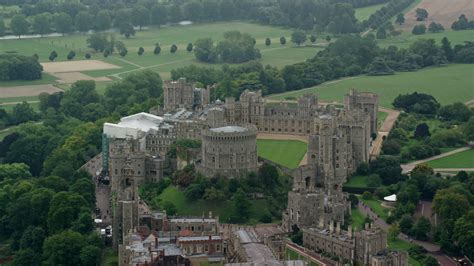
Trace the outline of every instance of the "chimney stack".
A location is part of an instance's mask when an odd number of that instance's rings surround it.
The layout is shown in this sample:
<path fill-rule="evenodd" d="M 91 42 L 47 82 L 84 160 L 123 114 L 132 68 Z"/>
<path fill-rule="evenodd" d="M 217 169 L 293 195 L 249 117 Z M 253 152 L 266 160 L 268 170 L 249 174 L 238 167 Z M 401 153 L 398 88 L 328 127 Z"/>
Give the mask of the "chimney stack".
<path fill-rule="evenodd" d="M 334 231 L 334 223 L 331 219 L 330 224 L 330 233 L 333 233 Z"/>
<path fill-rule="evenodd" d="M 336 224 L 336 234 L 338 234 L 339 235 L 341 231 L 340 232 L 341 227 L 340 229 L 340 224 L 339 220 Z"/>
<path fill-rule="evenodd" d="M 319 222 L 319 226 L 322 230 L 324 227 L 324 220 L 323 216 L 320 216 Z"/>
<path fill-rule="evenodd" d="M 365 230 L 368 230 L 369 228 L 369 223 L 365 223 Z"/>
<path fill-rule="evenodd" d="M 352 227 L 350 224 L 348 227 L 348 236 L 351 240 L 353 236 Z"/>

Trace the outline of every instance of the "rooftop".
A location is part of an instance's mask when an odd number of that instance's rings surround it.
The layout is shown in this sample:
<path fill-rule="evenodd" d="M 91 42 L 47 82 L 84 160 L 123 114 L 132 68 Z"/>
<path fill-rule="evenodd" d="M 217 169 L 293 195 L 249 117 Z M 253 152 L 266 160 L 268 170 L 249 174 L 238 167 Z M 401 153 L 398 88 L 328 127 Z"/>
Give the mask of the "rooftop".
<path fill-rule="evenodd" d="M 236 126 L 223 126 L 225 127 L 214 128 L 210 129 L 210 131 L 218 133 L 229 133 L 240 132 L 244 132 L 248 131 L 248 129 L 244 127 Z"/>

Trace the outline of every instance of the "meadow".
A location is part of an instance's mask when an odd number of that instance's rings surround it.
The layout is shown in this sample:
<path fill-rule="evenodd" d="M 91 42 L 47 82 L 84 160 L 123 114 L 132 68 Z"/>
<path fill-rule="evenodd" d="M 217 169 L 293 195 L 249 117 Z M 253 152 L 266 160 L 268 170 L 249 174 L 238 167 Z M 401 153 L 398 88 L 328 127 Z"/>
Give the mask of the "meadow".
<path fill-rule="evenodd" d="M 427 162 L 427 164 L 433 168 L 474 168 L 474 149 L 472 149 L 461 152 L 445 157 Z"/>
<path fill-rule="evenodd" d="M 295 169 L 303 158 L 306 152 L 307 148 L 307 144 L 301 141 L 293 140 L 274 140 L 258 139 L 257 142 L 258 156 L 266 159 L 288 168 Z"/>
<path fill-rule="evenodd" d="M 422 35 L 412 35 L 411 30 L 404 30 L 400 35 L 396 36 L 391 36 L 386 39 L 381 40 L 377 40 L 379 46 L 385 48 L 389 46 L 396 46 L 400 48 L 407 48 L 414 42 L 419 39 L 434 39 L 437 44 L 441 46 L 441 40 L 446 36 L 451 43 L 452 47 L 457 44 L 463 44 L 467 41 L 474 41 L 474 30 L 466 30 L 456 31 L 448 29 L 444 31 L 436 33 L 430 33 L 428 32 Z"/>
<path fill-rule="evenodd" d="M 464 102 L 474 98 L 473 84 L 474 80 L 474 66 L 467 64 L 453 64 L 448 66 L 428 68 L 413 72 L 401 72 L 394 75 L 382 76 L 369 76 L 363 75 L 355 77 L 346 78 L 326 83 L 318 86 L 296 91 L 273 95 L 267 98 L 277 100 L 283 100 L 288 97 L 297 97 L 308 92 L 318 94 L 321 100 L 330 101 L 342 101 L 345 94 L 352 88 L 379 94 L 379 104 L 385 107 L 392 108 L 392 101 L 400 94 L 405 94 L 415 92 L 431 94 L 442 104 L 449 104 L 455 102 Z"/>
<path fill-rule="evenodd" d="M 362 21 L 366 20 L 374 13 L 379 9 L 386 5 L 386 3 L 381 4 L 373 5 L 372 5 L 355 9 L 355 16 L 358 20 L 362 22 Z"/>

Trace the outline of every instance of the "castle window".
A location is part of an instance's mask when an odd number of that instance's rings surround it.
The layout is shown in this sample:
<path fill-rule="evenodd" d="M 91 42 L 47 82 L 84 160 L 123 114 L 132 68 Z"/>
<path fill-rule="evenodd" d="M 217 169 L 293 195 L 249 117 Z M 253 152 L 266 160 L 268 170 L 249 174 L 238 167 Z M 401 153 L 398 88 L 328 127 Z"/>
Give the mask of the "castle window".
<path fill-rule="evenodd" d="M 119 174 L 118 173 L 118 170 L 116 168 L 115 170 L 115 175 Z"/>

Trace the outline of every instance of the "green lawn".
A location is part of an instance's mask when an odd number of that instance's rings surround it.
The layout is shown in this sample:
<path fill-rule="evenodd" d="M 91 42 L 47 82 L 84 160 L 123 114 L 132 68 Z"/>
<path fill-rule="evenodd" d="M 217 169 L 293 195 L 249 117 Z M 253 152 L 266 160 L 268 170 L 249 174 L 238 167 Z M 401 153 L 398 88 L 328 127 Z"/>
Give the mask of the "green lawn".
<path fill-rule="evenodd" d="M 42 73 L 42 79 L 29 81 L 24 80 L 6 81 L 0 81 L 0 98 L 2 97 L 1 92 L 1 88 L 4 87 L 24 86 L 29 85 L 34 85 L 49 84 L 54 83 L 56 82 L 56 78 L 52 76 L 45 73 Z M 0 45 L 1 47 L 1 43 L 0 41 Z"/>
<path fill-rule="evenodd" d="M 474 148 L 469 150 L 458 153 L 442 158 L 427 162 L 427 164 L 434 168 L 474 168 Z"/>
<path fill-rule="evenodd" d="M 102 266 L 107 266 L 118 265 L 118 254 L 115 252 L 114 252 L 112 248 L 108 247 L 103 250 L 102 260 L 100 264 Z"/>
<path fill-rule="evenodd" d="M 351 224 L 353 228 L 353 230 L 361 230 L 363 229 L 365 225 L 364 226 L 365 217 L 363 213 L 356 208 L 352 208 L 351 212 L 351 216 L 352 222 Z"/>
<path fill-rule="evenodd" d="M 394 250 L 401 250 L 408 251 L 408 249 L 415 245 L 406 241 L 399 239 L 394 240 L 388 239 L 388 245 L 389 249 Z M 416 260 L 412 257 L 410 255 L 409 260 L 409 265 L 414 266 L 421 266 L 421 263 Z"/>
<path fill-rule="evenodd" d="M 351 187 L 364 188 L 368 187 L 367 182 L 367 176 L 353 176 L 349 178 L 348 182 L 343 185 L 346 187 Z"/>
<path fill-rule="evenodd" d="M 378 127 L 379 129 L 388 115 L 388 113 L 380 111 L 379 110 L 377 115 L 378 121 Z"/>
<path fill-rule="evenodd" d="M 208 215 L 209 211 L 212 211 L 213 215 L 218 215 L 221 222 L 228 222 L 233 210 L 231 201 L 227 200 L 216 202 L 211 202 L 202 200 L 188 201 L 183 192 L 174 186 L 169 186 L 157 197 L 163 201 L 170 201 L 177 207 L 178 215 L 187 216 L 185 215 L 196 216 Z M 267 209 L 267 204 L 266 200 L 251 200 L 251 204 L 252 206 L 250 223 L 256 223 L 261 214 Z"/>
<path fill-rule="evenodd" d="M 348 92 L 350 88 L 356 88 L 362 91 L 368 91 L 378 93 L 380 100 L 380 105 L 390 108 L 395 97 L 401 94 L 411 93 L 416 91 L 433 95 L 441 104 L 447 104 L 455 102 L 463 102 L 474 98 L 473 81 L 474 83 L 474 66 L 471 64 L 453 64 L 448 66 L 423 69 L 416 72 L 404 72 L 393 75 L 385 76 L 359 76 L 352 78 L 341 79 L 337 82 L 329 83 L 306 89 L 274 95 L 268 98 L 278 100 L 282 100 L 286 97 L 297 97 L 308 92 L 318 94 L 321 100 L 330 101 L 342 101 L 344 96 Z"/>
<path fill-rule="evenodd" d="M 365 204 L 370 207 L 373 211 L 375 213 L 382 219 L 385 220 L 388 218 L 389 214 L 389 210 L 381 205 L 382 202 L 378 200 L 365 200 L 361 198 L 360 198 L 364 203 Z"/>
<path fill-rule="evenodd" d="M 304 156 L 306 152 L 307 148 L 307 144 L 301 141 L 295 140 L 274 140 L 258 139 L 257 142 L 258 152 L 258 156 L 266 159 L 291 169 L 293 169 L 297 167 Z"/>
<path fill-rule="evenodd" d="M 457 44 L 464 44 L 465 41 L 474 41 L 474 30 L 464 30 L 458 31 L 450 30 L 446 30 L 442 32 L 434 33 L 428 33 L 421 35 L 414 35 L 411 33 L 411 29 L 404 29 L 404 32 L 398 36 L 391 36 L 386 39 L 382 40 L 377 40 L 378 44 L 382 47 L 387 47 L 392 45 L 396 46 L 400 48 L 409 48 L 410 44 L 420 39 L 434 39 L 440 46 L 441 40 L 446 36 L 451 43 L 452 47 Z"/>
<path fill-rule="evenodd" d="M 386 3 L 381 4 L 373 5 L 372 5 L 360 8 L 356 8 L 355 11 L 355 15 L 358 20 L 362 22 L 362 21 L 366 20 L 374 13 L 379 9 L 386 5 Z"/>
<path fill-rule="evenodd" d="M 64 61 L 68 52 L 72 50 L 76 51 L 76 60 L 83 60 L 86 52 L 92 52 L 92 59 L 97 59 L 114 64 L 119 65 L 121 69 L 89 71 L 83 72 L 94 77 L 121 73 L 144 67 L 160 73 L 165 78 L 169 78 L 169 70 L 191 64 L 206 65 L 195 60 L 194 53 L 184 50 L 188 43 L 194 43 L 198 38 L 211 37 L 216 42 L 223 38 L 223 33 L 230 30 L 236 30 L 252 35 L 256 40 L 256 47 L 260 49 L 262 56 L 261 63 L 265 65 L 269 64 L 278 67 L 303 61 L 314 56 L 323 47 L 320 45 L 327 42 L 320 37 L 315 46 L 303 47 L 295 47 L 288 41 L 285 46 L 279 45 L 279 37 L 284 36 L 289 40 L 292 33 L 291 29 L 267 26 L 244 22 L 220 22 L 218 23 L 208 23 L 183 26 L 174 26 L 158 28 L 152 27 L 137 32 L 134 37 L 127 39 L 119 34 L 115 34 L 116 41 L 122 41 L 128 49 L 128 54 L 123 58 L 116 56 L 103 57 L 101 53 L 94 53 L 86 44 L 87 35 L 79 34 L 74 34 L 61 37 L 48 37 L 33 39 L 27 39 L 1 40 L 0 45 L 0 53 L 11 52 L 28 55 L 37 54 L 41 62 L 47 62 L 50 52 L 54 50 L 58 53 L 57 61 Z M 158 56 L 152 54 L 155 43 L 160 43 L 162 50 Z M 174 54 L 170 54 L 169 49 L 172 44 L 176 44 L 179 50 Z M 137 53 L 139 47 L 143 47 L 146 52 L 141 57 Z M 269 47 L 264 44 L 267 37 L 271 39 L 272 43 Z M 208 66 L 221 67 L 220 63 Z"/>

